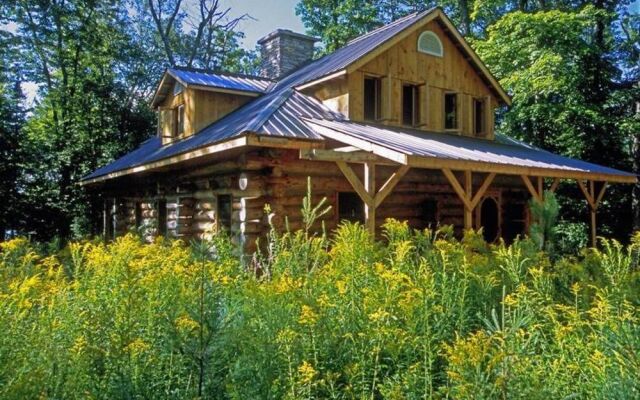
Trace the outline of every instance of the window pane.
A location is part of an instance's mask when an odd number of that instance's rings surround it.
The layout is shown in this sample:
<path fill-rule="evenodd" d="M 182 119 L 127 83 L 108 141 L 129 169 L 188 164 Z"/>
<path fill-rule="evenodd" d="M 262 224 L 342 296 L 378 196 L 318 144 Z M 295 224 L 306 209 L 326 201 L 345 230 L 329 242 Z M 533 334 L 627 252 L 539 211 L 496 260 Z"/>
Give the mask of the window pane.
<path fill-rule="evenodd" d="M 380 93 L 381 87 L 381 80 L 377 78 L 365 78 L 364 83 L 364 119 L 367 120 L 374 121 L 379 118 L 381 109 Z"/>
<path fill-rule="evenodd" d="M 410 85 L 403 86 L 402 99 L 402 123 L 405 125 L 412 126 L 416 124 L 417 118 L 416 111 L 417 113 L 417 97 L 416 95 L 417 91 L 417 87 Z"/>
<path fill-rule="evenodd" d="M 231 195 L 219 195 L 217 199 L 218 213 L 218 226 L 219 230 L 223 230 L 228 232 L 231 230 L 232 212 L 232 199 Z"/>
<path fill-rule="evenodd" d="M 454 93 L 446 93 L 445 96 L 444 106 L 445 108 L 445 117 L 444 115 L 445 123 L 445 129 L 457 129 L 457 95 Z"/>
<path fill-rule="evenodd" d="M 353 222 L 357 222 L 364 223 L 364 203 L 356 193 L 350 192 L 340 192 L 338 195 L 338 205 L 339 219 L 340 221 L 345 220 Z"/>
<path fill-rule="evenodd" d="M 179 135 L 183 133 L 184 131 L 184 116 L 185 118 L 184 111 L 184 105 L 180 105 L 177 110 L 176 116 L 177 120 L 176 121 L 176 133 Z"/>
<path fill-rule="evenodd" d="M 483 100 L 475 99 L 474 102 L 474 131 L 476 135 L 481 135 L 485 134 L 485 103 Z"/>

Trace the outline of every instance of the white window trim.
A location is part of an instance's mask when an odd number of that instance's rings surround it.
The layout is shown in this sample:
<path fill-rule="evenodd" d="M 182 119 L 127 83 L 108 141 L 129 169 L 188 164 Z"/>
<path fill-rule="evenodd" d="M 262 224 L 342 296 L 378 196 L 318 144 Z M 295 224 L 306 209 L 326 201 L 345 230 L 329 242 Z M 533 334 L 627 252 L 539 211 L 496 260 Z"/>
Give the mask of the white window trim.
<path fill-rule="evenodd" d="M 443 57 L 443 55 L 444 51 L 442 42 L 438 36 L 437 34 L 432 31 L 425 31 L 420 34 L 420 35 L 417 42 L 417 50 L 422 53 L 427 54 L 438 57 Z M 431 36 L 435 38 L 438 43 L 440 48 L 440 52 L 435 52 L 425 49 L 421 49 L 420 44 L 424 36 Z"/>

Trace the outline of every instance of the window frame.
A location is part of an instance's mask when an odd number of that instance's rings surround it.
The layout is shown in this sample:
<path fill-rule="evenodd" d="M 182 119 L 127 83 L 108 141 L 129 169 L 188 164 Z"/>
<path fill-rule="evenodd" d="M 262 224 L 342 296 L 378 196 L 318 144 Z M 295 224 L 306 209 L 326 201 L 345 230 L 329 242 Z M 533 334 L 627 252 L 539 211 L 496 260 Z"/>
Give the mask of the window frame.
<path fill-rule="evenodd" d="M 336 215 L 338 224 L 343 221 L 356 222 L 363 224 L 365 223 L 365 207 L 364 202 L 356 192 L 348 191 L 337 191 L 336 194 L 336 205 L 337 211 Z M 361 205 L 361 216 L 357 215 L 350 217 L 343 217 L 343 211 L 341 205 L 341 197 L 346 196 L 352 197 L 349 201 L 357 200 Z"/>
<path fill-rule="evenodd" d="M 382 78 L 378 76 L 369 75 L 365 75 L 363 79 L 363 112 L 362 116 L 364 121 L 369 121 L 374 122 L 378 121 L 382 119 Z M 373 102 L 374 106 L 373 114 L 374 114 L 372 119 L 367 116 L 367 105 L 366 84 L 367 80 L 374 81 L 374 98 Z"/>
<path fill-rule="evenodd" d="M 216 196 L 216 231 L 219 233 L 224 231 L 225 232 L 230 233 L 231 231 L 233 220 L 232 216 L 233 210 L 233 196 L 230 194 L 220 194 Z M 228 216 L 225 216 L 225 221 L 223 221 L 221 209 L 222 198 L 228 199 Z"/>
<path fill-rule="evenodd" d="M 180 137 L 184 135 L 185 129 L 185 104 L 180 104 L 175 107 L 174 112 L 173 119 L 174 117 L 173 137 Z"/>
<path fill-rule="evenodd" d="M 443 130 L 449 132 L 460 132 L 461 128 L 460 113 L 460 96 L 458 92 L 450 91 L 445 91 L 443 94 L 442 108 L 443 112 Z M 447 96 L 454 96 L 455 102 L 455 127 L 451 128 L 447 128 Z"/>
<path fill-rule="evenodd" d="M 437 34 L 432 31 L 428 30 L 421 33 L 418 38 L 416 47 L 418 52 L 429 55 L 442 58 L 444 55 L 444 51 L 443 44 L 441 40 Z M 420 44 L 424 36 L 430 36 L 436 39 L 436 40 L 439 45 L 439 52 L 435 52 L 431 50 L 421 48 Z"/>
<path fill-rule="evenodd" d="M 475 97 L 473 99 L 472 119 L 473 118 L 472 132 L 475 137 L 487 138 L 488 134 L 488 120 L 487 116 L 488 108 L 487 110 L 488 104 L 487 98 Z M 481 119 L 481 128 L 479 131 L 477 125 L 479 116 Z M 481 104 L 481 108 L 480 117 L 478 114 L 477 104 Z"/>
<path fill-rule="evenodd" d="M 421 112 L 420 95 L 420 86 L 414 83 L 408 82 L 404 82 L 402 85 L 401 108 L 401 123 L 405 126 L 416 127 L 420 125 Z M 404 90 L 409 87 L 412 91 L 411 98 L 412 96 L 412 109 L 411 111 L 412 119 L 410 123 L 405 123 L 405 95 Z"/>

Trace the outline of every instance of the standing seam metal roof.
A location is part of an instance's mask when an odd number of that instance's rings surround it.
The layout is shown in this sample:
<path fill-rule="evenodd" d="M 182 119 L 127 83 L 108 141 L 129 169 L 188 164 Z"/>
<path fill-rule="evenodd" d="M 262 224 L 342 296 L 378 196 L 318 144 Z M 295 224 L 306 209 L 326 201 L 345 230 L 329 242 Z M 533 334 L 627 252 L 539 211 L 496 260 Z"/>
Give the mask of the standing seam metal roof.
<path fill-rule="evenodd" d="M 236 74 L 206 72 L 171 68 L 166 71 L 180 81 L 188 85 L 194 85 L 212 87 L 232 90 L 245 91 L 259 93 L 264 93 L 273 81 L 265 78 L 248 76 Z"/>
<path fill-rule="evenodd" d="M 316 119 L 305 119 L 311 127 L 318 126 L 327 128 L 345 135 L 350 136 L 391 149 L 406 155 L 463 161 L 481 162 L 535 168 L 553 169 L 564 171 L 604 174 L 631 177 L 635 177 L 634 174 L 595 164 L 554 154 L 545 150 L 535 147 L 501 135 L 496 135 L 496 141 L 432 132 L 428 132 L 411 129 L 398 128 L 348 121 L 332 121 Z"/>

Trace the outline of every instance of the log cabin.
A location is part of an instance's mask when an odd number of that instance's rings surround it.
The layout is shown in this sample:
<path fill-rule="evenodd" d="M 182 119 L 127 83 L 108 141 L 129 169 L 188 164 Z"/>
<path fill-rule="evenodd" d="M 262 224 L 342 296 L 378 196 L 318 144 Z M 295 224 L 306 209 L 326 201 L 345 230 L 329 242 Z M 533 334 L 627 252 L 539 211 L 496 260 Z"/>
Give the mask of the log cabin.
<path fill-rule="evenodd" d="M 325 197 L 332 208 L 321 220 L 330 231 L 343 220 L 360 221 L 373 235 L 386 218 L 405 220 L 417 230 L 442 224 L 453 225 L 457 232 L 482 226 L 485 239 L 490 242 L 503 238 L 507 242 L 526 232 L 530 219 L 528 207 L 530 199 L 542 202 L 545 190 L 555 190 L 561 180 L 574 180 L 586 197 L 591 217 L 592 239 L 595 243 L 596 211 L 609 183 L 635 183 L 635 174 L 557 155 L 496 133 L 493 125 L 496 108 L 510 106 L 510 97 L 439 7 L 406 16 L 354 39 L 338 50 L 312 61 L 315 38 L 285 30 L 276 30 L 260 40 L 262 63 L 260 77 L 184 68 L 169 68 L 164 72 L 151 102 L 158 115 L 158 134 L 141 144 L 137 149 L 83 178 L 83 184 L 102 198 L 104 235 L 109 238 L 132 229 L 141 229 L 149 240 L 158 234 L 184 239 L 201 238 L 225 229 L 246 254 L 256 249 L 256 240 L 267 233 L 271 225 L 282 229 L 286 219 L 291 230 L 302 227 L 301 204 L 310 178 L 314 202 Z"/>

